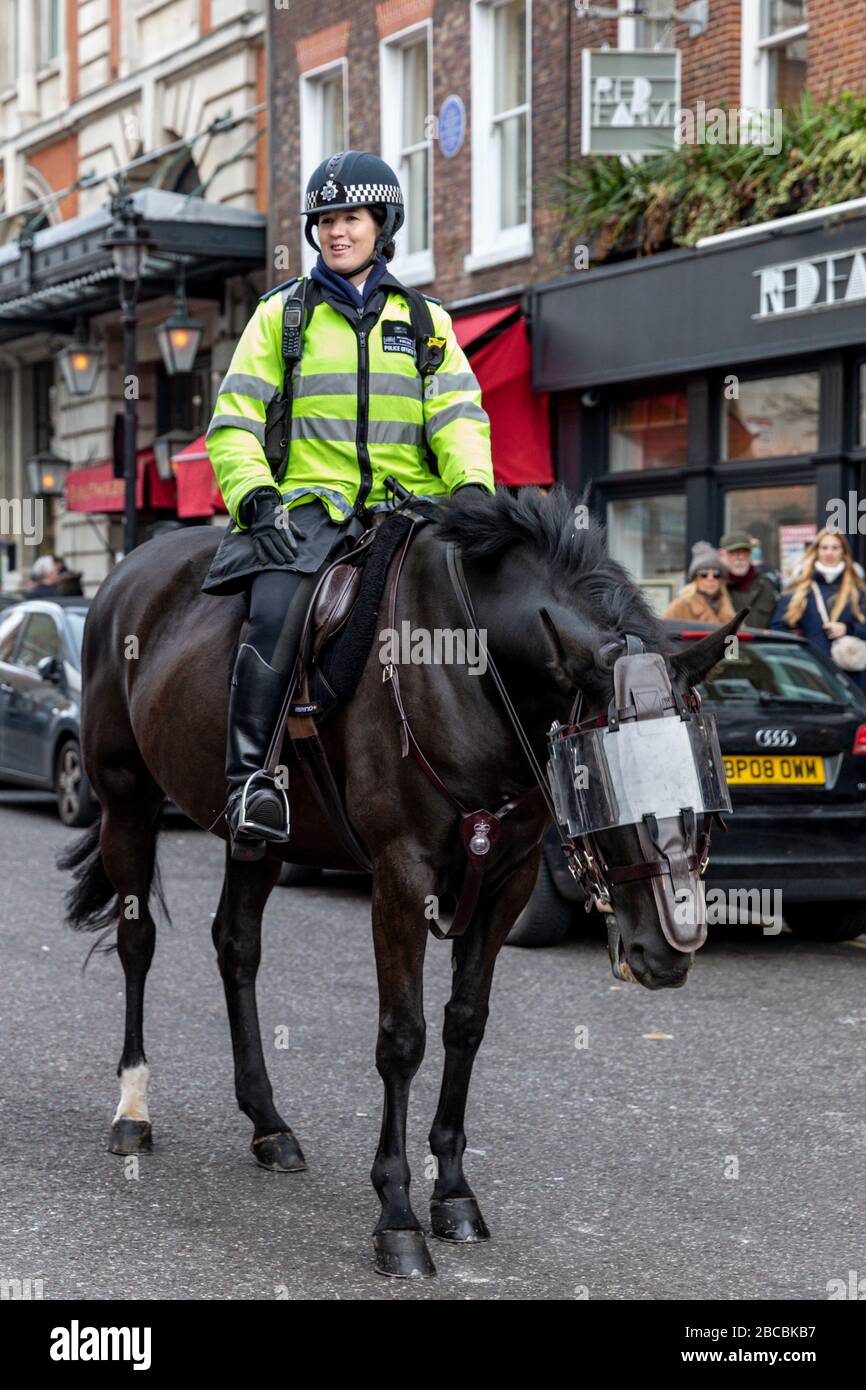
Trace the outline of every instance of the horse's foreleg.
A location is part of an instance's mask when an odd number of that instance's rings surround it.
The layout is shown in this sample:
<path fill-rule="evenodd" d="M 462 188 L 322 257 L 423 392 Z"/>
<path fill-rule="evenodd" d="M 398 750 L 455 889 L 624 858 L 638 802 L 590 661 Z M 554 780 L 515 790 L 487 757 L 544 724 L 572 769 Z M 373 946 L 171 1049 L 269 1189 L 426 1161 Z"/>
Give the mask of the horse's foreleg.
<path fill-rule="evenodd" d="M 466 1144 L 464 1125 L 465 1111 L 474 1060 L 482 1040 L 489 1011 L 488 1004 L 496 958 L 510 928 L 531 893 L 537 870 L 537 857 L 531 854 L 526 864 L 521 866 L 488 898 L 481 900 L 466 934 L 454 940 L 452 994 L 445 1008 L 443 1035 L 445 1062 L 439 1101 L 429 1138 L 431 1152 L 436 1162 L 436 1178 L 431 1204 L 431 1226 L 434 1236 L 455 1242 L 473 1242 L 489 1238 L 489 1233 L 477 1201 L 463 1172 L 463 1156 Z"/>
<path fill-rule="evenodd" d="M 154 868 L 157 812 L 162 795 L 149 802 L 145 790 L 137 788 L 138 812 L 114 811 L 108 797 L 104 801 L 99 845 L 105 870 L 119 897 L 117 947 L 125 978 L 126 996 L 124 1047 L 117 1071 L 121 1087 L 121 1097 L 114 1117 L 108 1147 L 116 1155 L 151 1151 L 152 1133 L 146 1093 L 149 1074 L 143 1043 L 143 1016 L 145 983 L 155 949 L 155 925 L 147 904 Z"/>
<path fill-rule="evenodd" d="M 253 863 L 233 860 L 227 848 L 225 877 L 219 907 L 211 929 L 224 986 L 233 1047 L 236 1095 L 239 1106 L 254 1123 L 254 1135 L 251 1146 L 258 1163 L 274 1172 L 301 1171 L 307 1166 L 293 1131 L 276 1110 L 262 1048 L 255 989 L 261 951 L 261 918 L 267 898 L 280 873 L 280 862 L 267 858 Z"/>
<path fill-rule="evenodd" d="M 406 1152 L 406 1118 L 411 1083 L 423 1059 L 425 1040 L 422 988 L 427 925 L 423 915 L 424 891 L 419 876 L 390 856 L 387 862 L 376 861 L 372 900 L 372 918 L 379 993 L 379 1026 L 375 1062 L 384 1086 L 384 1105 L 378 1148 L 370 1176 L 383 1208 L 373 1236 L 376 1270 L 381 1273 L 401 1277 L 436 1274 L 421 1228 L 409 1198 L 410 1173 Z"/>

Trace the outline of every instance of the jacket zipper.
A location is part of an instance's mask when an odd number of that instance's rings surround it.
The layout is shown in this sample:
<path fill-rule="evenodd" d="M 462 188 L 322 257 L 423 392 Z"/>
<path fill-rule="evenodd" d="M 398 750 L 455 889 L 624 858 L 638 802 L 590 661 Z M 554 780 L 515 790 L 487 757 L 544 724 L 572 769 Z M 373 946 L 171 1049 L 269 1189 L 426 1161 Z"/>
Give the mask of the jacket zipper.
<path fill-rule="evenodd" d="M 357 334 L 358 340 L 358 387 L 356 445 L 361 473 L 361 482 L 354 509 L 356 514 L 363 520 L 365 513 L 364 503 L 372 488 L 372 473 L 367 444 L 368 437 L 369 391 L 369 372 L 367 332 L 359 330 Z"/>

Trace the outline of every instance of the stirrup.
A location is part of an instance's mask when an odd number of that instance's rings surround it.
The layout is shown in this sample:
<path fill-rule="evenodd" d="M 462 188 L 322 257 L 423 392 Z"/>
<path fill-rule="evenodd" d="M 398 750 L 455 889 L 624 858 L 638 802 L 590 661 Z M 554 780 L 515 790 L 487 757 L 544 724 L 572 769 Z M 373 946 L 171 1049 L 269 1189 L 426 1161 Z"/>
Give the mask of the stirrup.
<path fill-rule="evenodd" d="M 277 843 L 288 841 L 290 833 L 290 811 L 288 798 L 284 789 L 277 786 L 273 778 L 263 771 L 256 771 L 249 776 L 242 788 L 238 818 L 233 837 L 235 839 L 242 837 L 246 839 L 261 840 Z M 247 810 L 247 797 L 251 784 L 258 778 L 265 778 L 266 788 L 282 798 L 284 817 L 284 823 L 281 829 L 275 830 L 273 826 L 265 825 L 255 820 Z"/>

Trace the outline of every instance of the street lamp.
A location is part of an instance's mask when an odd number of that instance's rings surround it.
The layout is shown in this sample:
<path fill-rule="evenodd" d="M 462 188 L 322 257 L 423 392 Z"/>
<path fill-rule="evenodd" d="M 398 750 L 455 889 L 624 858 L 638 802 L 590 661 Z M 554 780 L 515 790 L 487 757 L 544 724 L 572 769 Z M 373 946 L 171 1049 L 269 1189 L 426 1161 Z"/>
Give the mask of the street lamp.
<path fill-rule="evenodd" d="M 195 436 L 188 431 L 174 429 L 154 438 L 153 445 L 158 476 L 164 480 L 171 480 L 175 475 L 175 469 L 173 465 L 173 457 L 186 445 L 192 442 Z"/>
<path fill-rule="evenodd" d="M 49 445 L 47 449 L 40 451 L 28 461 L 27 468 L 30 490 L 34 497 L 57 496 L 63 495 L 65 477 L 71 465 L 69 460 L 55 453 Z"/>
<path fill-rule="evenodd" d="M 99 243 L 100 247 L 111 251 L 118 280 L 124 332 L 125 380 L 124 453 L 124 555 L 130 554 L 137 544 L 137 521 L 135 507 L 137 424 L 137 390 L 131 391 L 128 385 L 137 378 L 135 306 L 142 266 L 147 255 L 153 253 L 158 247 L 135 207 L 125 179 L 121 177 L 118 190 L 111 199 L 112 225 L 107 238 Z"/>
<path fill-rule="evenodd" d="M 171 375 L 191 372 L 203 333 L 203 324 L 189 318 L 185 291 L 185 264 L 180 262 L 174 307 L 169 319 L 156 330 L 156 336 L 167 372 Z"/>

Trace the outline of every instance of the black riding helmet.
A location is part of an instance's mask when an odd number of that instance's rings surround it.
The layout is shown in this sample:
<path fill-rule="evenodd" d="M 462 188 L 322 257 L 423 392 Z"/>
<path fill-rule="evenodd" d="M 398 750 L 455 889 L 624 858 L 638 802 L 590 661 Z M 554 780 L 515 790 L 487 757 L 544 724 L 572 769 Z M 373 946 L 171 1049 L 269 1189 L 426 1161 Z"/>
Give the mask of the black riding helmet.
<path fill-rule="evenodd" d="M 313 229 L 321 212 L 339 210 L 355 207 L 369 207 L 382 228 L 376 238 L 373 256 L 358 271 L 365 269 L 380 258 L 384 250 L 404 223 L 404 206 L 402 190 L 396 175 L 389 165 L 379 157 L 367 152 L 350 150 L 335 154 L 318 166 L 308 182 L 301 215 L 306 218 L 305 237 L 315 251 L 320 249 L 313 236 Z M 384 209 L 384 220 L 380 219 Z"/>

